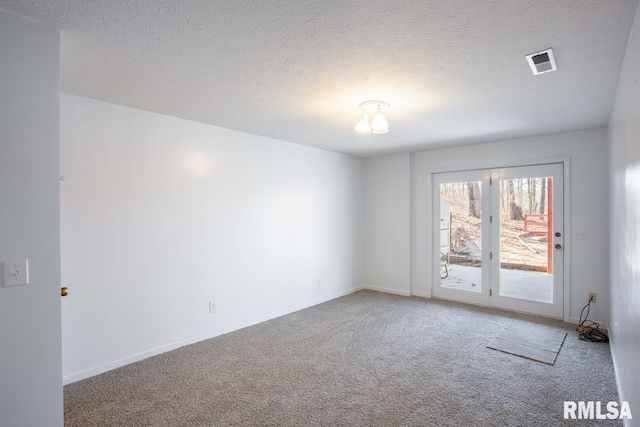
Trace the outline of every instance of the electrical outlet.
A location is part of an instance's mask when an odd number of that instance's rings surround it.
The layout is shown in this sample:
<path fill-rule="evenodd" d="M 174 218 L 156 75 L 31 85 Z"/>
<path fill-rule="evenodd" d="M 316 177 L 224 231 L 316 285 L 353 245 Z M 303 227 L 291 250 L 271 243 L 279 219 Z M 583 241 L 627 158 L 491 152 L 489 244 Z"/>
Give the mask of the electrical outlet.
<path fill-rule="evenodd" d="M 590 292 L 588 295 L 589 295 L 589 301 L 595 303 L 596 303 L 596 299 L 597 295 L 598 294 Z"/>
<path fill-rule="evenodd" d="M 209 302 L 209 313 L 211 314 L 217 311 L 217 306 L 215 302 Z"/>

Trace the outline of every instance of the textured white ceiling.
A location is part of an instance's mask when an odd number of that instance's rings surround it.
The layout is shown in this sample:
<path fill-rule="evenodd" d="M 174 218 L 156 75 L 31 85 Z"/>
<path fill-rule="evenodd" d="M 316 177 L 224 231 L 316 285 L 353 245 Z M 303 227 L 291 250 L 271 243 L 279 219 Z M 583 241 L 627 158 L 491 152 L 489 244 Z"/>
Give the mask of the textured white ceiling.
<path fill-rule="evenodd" d="M 0 7 L 53 25 L 62 29 L 62 91 L 74 94 L 326 149 L 363 156 L 479 142 L 599 126 L 607 124 L 618 76 L 638 0 L 256 0 L 0 0 Z M 385 99 L 392 105 L 389 111 L 390 133 L 383 135 L 359 135 L 352 130 L 359 117 L 357 104 L 368 99 Z M 559 71 L 538 76 L 532 75 L 524 55 L 553 46 Z"/>

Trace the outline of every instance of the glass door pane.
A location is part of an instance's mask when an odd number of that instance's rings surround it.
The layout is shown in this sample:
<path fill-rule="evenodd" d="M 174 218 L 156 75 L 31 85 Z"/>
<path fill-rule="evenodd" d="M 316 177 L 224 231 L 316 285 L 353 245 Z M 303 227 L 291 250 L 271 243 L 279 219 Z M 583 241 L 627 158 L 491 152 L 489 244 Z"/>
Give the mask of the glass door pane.
<path fill-rule="evenodd" d="M 553 251 L 548 249 L 553 240 L 553 217 L 550 213 L 549 202 L 552 197 L 553 177 L 527 177 L 514 179 L 499 179 L 500 202 L 499 219 L 500 246 L 499 291 L 501 296 L 548 303 L 553 303 L 553 288 L 552 263 Z"/>
<path fill-rule="evenodd" d="M 432 295 L 435 297 L 485 305 L 489 304 L 489 285 L 490 263 L 488 249 L 489 245 L 490 225 L 487 213 L 490 209 L 489 170 L 476 170 L 433 174 L 432 189 L 433 211 L 432 269 L 433 277 Z"/>
<path fill-rule="evenodd" d="M 438 187 L 440 204 L 439 233 L 440 278 L 439 286 L 464 291 L 481 293 L 482 287 L 482 181 L 466 181 L 441 183 Z"/>

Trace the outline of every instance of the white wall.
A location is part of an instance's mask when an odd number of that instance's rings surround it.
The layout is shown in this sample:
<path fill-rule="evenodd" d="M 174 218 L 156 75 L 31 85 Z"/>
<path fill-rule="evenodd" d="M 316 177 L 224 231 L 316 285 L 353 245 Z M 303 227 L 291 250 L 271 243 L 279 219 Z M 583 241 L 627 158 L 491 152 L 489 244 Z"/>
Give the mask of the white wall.
<path fill-rule="evenodd" d="M 41 24 L 0 10 L 0 260 L 29 259 L 29 285 L 14 287 L 0 287 L 0 426 L 54 426 L 63 424 L 60 333 L 59 192 L 59 31 Z"/>
<path fill-rule="evenodd" d="M 410 153 L 402 153 L 366 159 L 366 243 L 365 280 L 368 288 L 410 296 L 411 285 L 410 275 Z"/>
<path fill-rule="evenodd" d="M 71 292 L 63 303 L 63 370 L 67 383 L 185 344 L 223 333 L 348 293 L 363 283 L 364 160 L 358 158 L 64 94 L 61 101 L 61 174 L 68 177 L 61 188 L 62 277 Z M 217 303 L 218 311 L 209 315 L 209 301 Z"/>
<path fill-rule="evenodd" d="M 420 152 L 412 154 L 412 293 L 420 295 L 431 295 L 431 204 L 429 199 L 430 171 L 457 170 L 528 163 L 533 164 L 563 157 L 570 157 L 570 206 L 564 209 L 570 208 L 570 228 L 565 225 L 565 237 L 571 236 L 571 229 L 587 229 L 587 240 L 565 239 L 565 248 L 570 254 L 570 313 L 565 313 L 565 319 L 577 322 L 582 308 L 587 302 L 588 292 L 596 292 L 598 296 L 597 302 L 589 317 L 594 320 L 609 321 L 608 258 L 608 224 L 607 192 L 608 188 L 606 128 L 591 130 L 570 132 L 512 140 Z"/>
<path fill-rule="evenodd" d="M 620 75 L 612 114 L 609 127 L 611 181 L 610 195 L 611 221 L 610 233 L 611 251 L 611 318 L 612 352 L 622 399 L 629 401 L 634 419 L 627 425 L 640 425 L 640 371 L 637 364 L 640 359 L 640 277 L 640 8 L 636 14 L 634 27 Z"/>

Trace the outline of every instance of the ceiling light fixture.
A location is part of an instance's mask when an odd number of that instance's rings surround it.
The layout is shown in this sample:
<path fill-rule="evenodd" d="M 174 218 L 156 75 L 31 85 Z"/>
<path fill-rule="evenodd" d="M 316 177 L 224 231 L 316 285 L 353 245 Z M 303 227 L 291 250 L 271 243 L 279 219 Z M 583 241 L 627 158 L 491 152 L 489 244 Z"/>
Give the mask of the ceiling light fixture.
<path fill-rule="evenodd" d="M 355 128 L 356 132 L 365 133 L 383 134 L 388 132 L 389 128 L 388 122 L 382 113 L 382 111 L 389 109 L 389 103 L 379 100 L 372 100 L 361 103 L 358 107 L 362 112 L 361 118 Z M 369 123 L 369 113 L 375 113 L 374 117 L 370 125 Z"/>
<path fill-rule="evenodd" d="M 356 131 L 360 133 L 370 133 L 372 130 L 371 126 L 370 126 L 367 113 L 363 111 L 360 119 L 358 123 L 355 128 Z"/>

